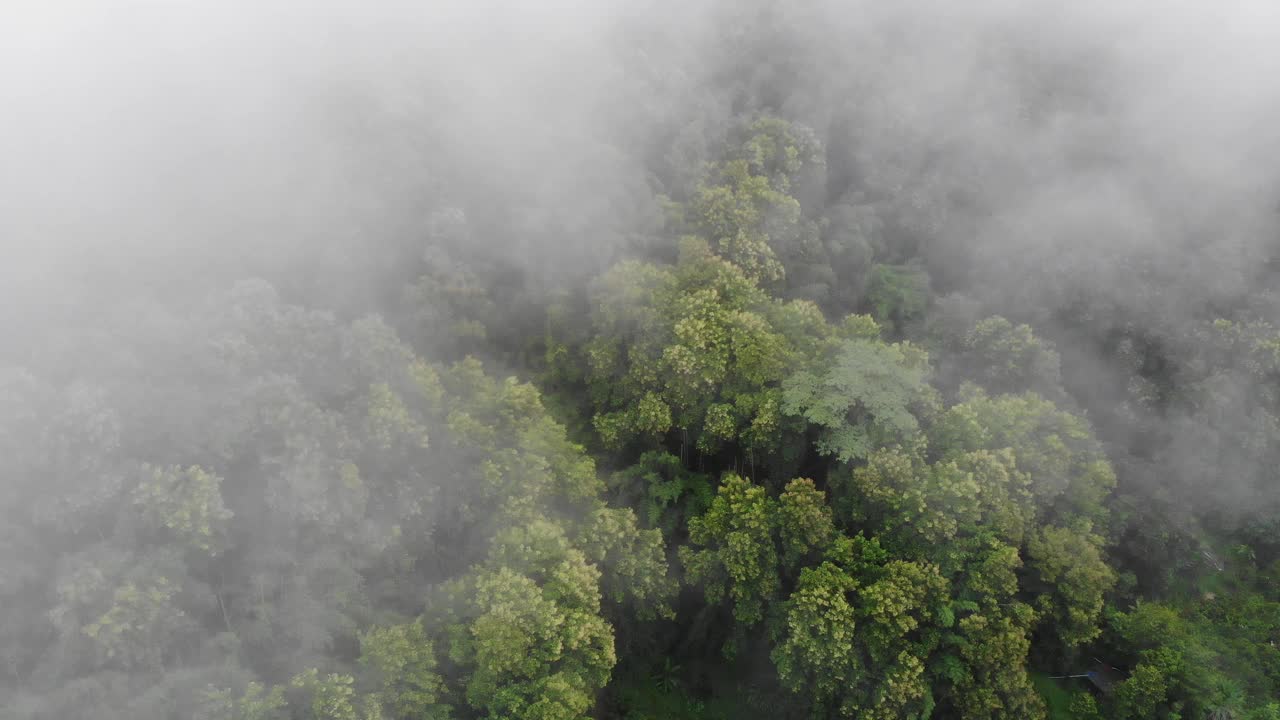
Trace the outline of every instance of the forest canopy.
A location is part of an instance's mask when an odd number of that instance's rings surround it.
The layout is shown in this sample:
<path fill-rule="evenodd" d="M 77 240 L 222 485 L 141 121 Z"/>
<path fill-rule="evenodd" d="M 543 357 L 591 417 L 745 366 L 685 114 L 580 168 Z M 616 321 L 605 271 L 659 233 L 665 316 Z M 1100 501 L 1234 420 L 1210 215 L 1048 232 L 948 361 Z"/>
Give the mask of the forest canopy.
<path fill-rule="evenodd" d="M 1217 14 L 1186 6 L 976 2 L 971 4 L 750 0 L 673 11 L 662 3 L 326 3 L 250 5 L 25 8 L 0 42 L 0 88 L 20 111 L 0 121 L 0 234 L 9 257 L 0 281 L 0 720 L 752 720 L 1280 720 L 1280 165 L 1274 24 L 1249 2 Z"/>

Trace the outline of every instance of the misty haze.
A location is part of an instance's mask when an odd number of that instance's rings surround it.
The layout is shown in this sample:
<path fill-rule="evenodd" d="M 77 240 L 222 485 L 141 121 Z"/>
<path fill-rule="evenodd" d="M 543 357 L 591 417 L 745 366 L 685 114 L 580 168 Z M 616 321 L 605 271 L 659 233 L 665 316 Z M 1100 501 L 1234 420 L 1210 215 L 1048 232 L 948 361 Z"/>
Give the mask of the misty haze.
<path fill-rule="evenodd" d="M 690 0 L 6 0 L 0 19 L 0 720 L 1280 720 L 1280 5 L 1270 0 Z"/>

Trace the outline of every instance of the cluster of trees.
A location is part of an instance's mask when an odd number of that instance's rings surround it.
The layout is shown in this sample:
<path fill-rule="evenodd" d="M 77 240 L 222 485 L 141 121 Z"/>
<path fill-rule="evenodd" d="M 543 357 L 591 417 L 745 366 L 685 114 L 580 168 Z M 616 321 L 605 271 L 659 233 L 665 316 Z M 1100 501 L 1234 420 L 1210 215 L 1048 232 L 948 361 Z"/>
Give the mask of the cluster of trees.
<path fill-rule="evenodd" d="M 543 409 L 537 389 L 524 383 L 491 379 L 474 359 L 445 368 L 420 360 L 376 317 L 349 323 L 283 303 L 265 283 L 249 282 L 149 331 L 183 333 L 155 345 L 171 375 L 152 376 L 158 357 L 126 358 L 99 383 L 81 380 L 62 388 L 16 368 L 5 373 L 4 451 L 9 461 L 3 523 L 5 717 L 140 717 L 261 718 L 450 718 L 450 704 L 492 716 L 580 717 L 590 709 L 616 661 L 611 616 L 669 614 L 671 588 L 659 531 L 642 529 L 629 508 L 607 506 L 594 464 Z"/>
<path fill-rule="evenodd" d="M 951 147 L 898 96 L 890 66 L 851 62 L 838 48 L 876 44 L 879 35 L 754 0 L 702 20 L 724 29 L 679 73 L 653 58 L 679 55 L 682 39 L 638 26 L 620 35 L 618 106 L 635 110 L 634 124 L 582 141 L 583 178 L 547 147 L 503 139 L 511 176 L 495 177 L 449 141 L 462 117 L 423 139 L 398 116 L 379 129 L 356 170 L 370 177 L 417 147 L 439 166 L 380 205 L 359 190 L 367 233 L 326 232 L 299 257 L 222 261 L 196 280 L 165 265 L 155 292 L 129 275 L 96 279 L 41 326 L 19 317 L 0 363 L 0 720 L 264 720 L 848 718 L 878 720 L 1280 720 L 1280 307 L 1270 289 L 1278 243 L 1260 239 L 1238 256 L 1199 239 L 1207 218 L 1170 214 L 1190 232 L 1154 255 L 1125 242 L 1090 248 L 1049 210 L 1068 198 L 1112 209 L 1091 196 L 1030 192 L 1050 180 L 988 146 Z M 1110 99 L 1106 80 L 1046 51 L 1037 63 L 994 40 L 979 68 L 1022 67 L 1006 91 L 1025 99 L 1007 126 L 1010 147 L 1042 152 L 1045 128 Z M 1121 168 L 1120 134 L 1044 164 L 1088 179 Z M 1066 236 L 1019 246 L 1005 234 L 1040 227 Z M 1182 276 L 1190 266 L 1222 278 L 1237 273 L 1204 289 Z M 442 83 L 441 107 L 467 93 Z M 563 137 L 533 122 L 538 142 Z M 1094 669 L 1107 679 L 1095 687 L 1078 676 Z"/>
<path fill-rule="evenodd" d="M 92 373 L 66 361 L 5 370 L 2 434 L 6 462 L 2 642 L 6 717 L 197 717 L 209 720 L 495 717 L 573 719 L 595 715 L 716 717 L 708 698 L 767 695 L 770 716 L 878 718 L 1047 718 L 1044 674 L 1073 674 L 1102 654 L 1119 679 L 1106 695 L 1063 684 L 1074 718 L 1276 717 L 1280 656 L 1268 639 L 1280 632 L 1280 567 L 1273 529 L 1277 359 L 1280 334 L 1263 322 L 1208 323 L 1174 378 L 1136 376 L 1134 392 L 1151 403 L 1185 404 L 1182 424 L 1149 432 L 1213 434 L 1201 473 L 1238 472 L 1242 495 L 1195 509 L 1193 527 L 1153 507 L 1185 502 L 1187 489 L 1170 482 L 1157 497 L 1118 482 L 1115 464 L 1062 380 L 1058 352 L 1028 326 L 931 297 L 920 266 L 840 263 L 842 236 L 790 194 L 824 152 L 811 133 L 774 117 L 757 117 L 684 202 L 668 200 L 669 249 L 618 263 L 590 283 L 546 298 L 544 328 L 522 339 L 500 324 L 482 276 L 426 274 L 404 294 L 411 308 L 430 310 L 436 360 L 424 360 L 376 315 L 348 321 L 286 302 L 266 281 L 245 281 L 207 299 L 147 315 L 124 345 L 86 329 L 60 337 L 59 356 L 94 355 Z M 523 352 L 525 372 L 542 386 L 492 376 L 467 350 L 485 346 L 494 330 Z M 1184 462 L 1173 447 L 1146 439 L 1151 467 Z M 425 316 L 408 310 L 397 316 L 408 331 Z M 826 281 L 836 292 L 814 290 L 822 266 Z"/>

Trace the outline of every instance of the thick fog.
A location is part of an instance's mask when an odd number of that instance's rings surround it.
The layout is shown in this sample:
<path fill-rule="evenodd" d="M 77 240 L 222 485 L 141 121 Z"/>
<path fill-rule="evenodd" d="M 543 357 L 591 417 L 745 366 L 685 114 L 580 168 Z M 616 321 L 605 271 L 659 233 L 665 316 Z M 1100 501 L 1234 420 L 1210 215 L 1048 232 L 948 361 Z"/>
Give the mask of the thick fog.
<path fill-rule="evenodd" d="M 1207 298 L 1229 292 L 1258 267 L 1257 239 L 1266 235 L 1276 156 L 1275 11 L 1269 3 L 825 2 L 666 5 L 662 3 L 326 2 L 311 3 L 18 2 L 9 6 L 3 26 L 3 213 L 7 287 L 100 281 L 105 267 L 136 281 L 242 261 L 277 272 L 322 272 L 331 249 L 353 240 L 418 243 L 434 205 L 463 204 L 479 224 L 521 224 L 520 233 L 486 233 L 547 272 L 569 260 L 600 265 L 627 237 L 651 230 L 654 188 L 640 163 L 680 150 L 694 166 L 709 150 L 679 144 L 680 133 L 712 138 L 732 113 L 755 106 L 790 113 L 828 137 L 836 112 L 858 122 L 856 154 L 885 174 L 867 181 L 908 201 L 961 188 L 965 199 L 942 203 L 934 232 L 958 255 L 975 256 L 984 281 L 1022 293 L 1109 292 L 1130 272 L 1157 272 Z M 1017 278 L 1049 264 L 1055 270 L 1049 287 L 1018 287 Z M 1176 313 L 1202 300 L 1179 291 L 1160 312 Z M 723 76 L 739 78 L 727 92 Z"/>

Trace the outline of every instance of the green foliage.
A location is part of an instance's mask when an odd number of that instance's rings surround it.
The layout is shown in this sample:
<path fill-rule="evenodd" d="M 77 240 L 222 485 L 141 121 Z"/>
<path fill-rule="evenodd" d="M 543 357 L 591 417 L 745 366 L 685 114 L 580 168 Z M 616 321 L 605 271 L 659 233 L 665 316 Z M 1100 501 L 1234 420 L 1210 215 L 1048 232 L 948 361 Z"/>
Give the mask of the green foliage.
<path fill-rule="evenodd" d="M 962 393 L 963 402 L 948 409 L 929 431 L 931 447 L 943 457 L 964 451 L 1011 449 L 1019 470 L 1029 476 L 1031 493 L 1040 511 L 1051 517 L 1085 518 L 1097 521 L 1107 516 L 1102 504 L 1115 483 L 1115 477 L 1088 425 L 1083 419 L 1057 408 L 1052 402 L 1034 394 L 991 396 L 970 385 Z"/>
<path fill-rule="evenodd" d="M 137 409 L 122 426 L 100 407 L 106 397 L 85 393 L 57 433 L 31 412 L 61 412 L 39 383 L 11 382 L 17 400 L 0 418 L 0 437 L 16 454 L 25 425 L 37 424 L 37 434 L 99 453 L 58 470 L 98 488 L 82 497 L 67 494 L 61 513 L 34 512 L 30 525 L 0 523 L 0 596 L 52 600 L 44 608 L 8 606 L 32 623 L 28 632 L 1 621 L 4 683 L 19 682 L 68 687 L 66 694 L 43 694 L 56 717 L 92 696 L 104 698 L 104 717 L 198 717 L 221 720 L 348 719 L 447 717 L 451 708 L 503 716 L 581 718 L 590 712 L 616 661 L 609 616 L 671 617 L 674 587 L 660 530 L 641 528 L 633 510 L 606 506 L 595 464 L 548 413 L 533 385 L 488 377 L 479 362 L 467 359 L 443 369 L 417 358 L 375 317 L 342 326 L 331 316 L 282 305 L 267 286 L 238 287 L 209 317 L 195 315 L 189 331 L 214 347 L 199 370 L 212 386 L 178 423 L 166 415 L 158 426 Z M 185 396 L 185 376 L 135 389 L 138 405 L 163 410 Z M 27 573 L 18 529 L 51 543 L 50 574 Z M 146 470 L 132 492 L 123 492 L 124 468 Z M 38 478 L 44 449 L 20 460 Z M 294 681 L 268 690 L 255 677 L 294 677 Z M 450 580 L 472 590 L 455 603 L 447 594 Z M 143 694 L 133 698 L 116 680 L 126 677 Z M 78 518 L 82 527 L 62 532 L 60 522 Z M 9 505 L 0 505 L 7 520 L 20 518 Z M 71 438 L 77 427 L 98 441 Z M 437 648 L 448 648 L 449 659 L 437 663 Z"/>
<path fill-rule="evenodd" d="M 449 256 L 443 245 L 433 245 L 424 258 L 423 272 L 415 281 L 403 287 L 401 302 L 414 326 L 426 337 L 430 337 L 437 352 L 448 355 L 471 351 L 489 337 L 491 327 L 499 324 L 501 315 L 492 293 L 472 267 Z M 449 208 L 442 211 L 433 212 L 430 220 L 431 234 L 448 236 L 450 242 L 464 242 L 468 234 L 468 222 L 463 211 L 457 208 Z"/>
<path fill-rule="evenodd" d="M 1001 613 L 989 615 L 971 614 L 957 624 L 958 636 L 954 641 L 955 647 L 967 670 L 954 684 L 954 703 L 963 718 L 999 718 L 1007 720 L 1018 718 L 1043 718 L 1047 715 L 1044 702 L 1031 683 L 1025 664 L 1030 645 L 1029 630 L 1034 617 L 1030 607 L 1014 602 Z"/>
<path fill-rule="evenodd" d="M 962 346 L 969 378 L 993 392 L 1000 393 L 1035 391 L 1047 396 L 1060 392 L 1060 358 L 1051 345 L 1036 337 L 1031 327 L 1025 324 L 1015 325 L 1003 317 L 994 316 L 978 322 L 963 337 Z"/>
<path fill-rule="evenodd" d="M 837 701 L 840 695 L 865 672 L 855 646 L 858 613 L 854 593 L 859 584 L 853 577 L 833 563 L 825 562 L 817 567 L 803 569 L 796 589 L 785 603 L 785 631 L 772 656 L 782 683 L 791 691 L 808 693 L 817 707 L 826 707 Z"/>
<path fill-rule="evenodd" d="M 220 488 L 223 479 L 196 466 L 183 469 L 172 466 L 163 468 L 144 468 L 151 476 L 136 487 L 133 493 L 134 502 L 147 522 L 170 531 L 188 546 L 207 553 L 216 552 L 217 547 L 224 541 L 227 522 L 233 514 L 224 506 Z"/>
<path fill-rule="evenodd" d="M 536 580 L 505 567 L 479 574 L 475 580 L 472 607 L 476 614 L 465 639 L 453 647 L 451 657 L 474 668 L 466 687 L 466 698 L 472 706 L 496 716 L 578 720 L 590 709 L 595 693 L 605 685 L 615 661 L 612 630 L 598 615 L 598 571 L 570 553 L 558 563 L 541 568 L 546 579 L 540 588 Z"/>
<path fill-rule="evenodd" d="M 1108 639 L 1130 659 L 1133 672 L 1117 687 L 1109 707 L 1114 717 L 1168 717 L 1176 709 L 1186 717 L 1266 717 L 1280 677 L 1280 652 L 1268 642 L 1260 643 L 1256 639 L 1280 632 L 1280 603 L 1263 598 L 1247 581 L 1236 586 L 1231 594 L 1222 596 L 1210 592 L 1178 603 L 1141 602 L 1127 612 L 1111 614 Z M 1229 582 L 1240 582 L 1240 569 L 1233 570 Z"/>
<path fill-rule="evenodd" d="M 287 720 L 287 701 L 285 697 L 285 688 L 280 686 L 273 687 L 268 691 L 261 683 L 250 682 L 240 698 L 235 698 L 230 690 L 220 690 L 211 688 L 205 692 L 200 708 L 197 712 L 196 720 Z"/>
<path fill-rule="evenodd" d="M 585 215 L 542 205 L 561 177 L 522 184 L 518 202 L 444 162 L 439 180 L 463 199 L 411 198 L 422 217 L 394 227 L 395 252 L 357 231 L 359 251 L 387 272 L 348 280 L 368 302 L 354 302 L 290 269 L 281 293 L 261 279 L 159 305 L 138 292 L 127 301 L 73 302 L 44 330 L 18 323 L 0 368 L 0 692 L 5 720 L 75 717 L 222 720 L 713 718 L 1280 720 L 1280 490 L 1280 342 L 1273 294 L 1248 279 L 1197 304 L 1152 291 L 1144 257 L 1124 294 L 1159 299 L 1139 314 L 1061 277 L 1008 278 L 1009 248 L 966 259 L 962 239 L 997 230 L 1009 219 L 975 179 L 1001 177 L 918 138 L 864 138 L 868 126 L 911 123 L 860 74 L 816 94 L 782 51 L 767 69 L 732 60 L 691 74 L 730 80 L 646 79 L 707 100 L 706 113 L 626 138 L 626 149 L 585 141 L 649 192 Z M 775 7 L 715 19 L 733 48 L 797 29 L 810 10 Z M 1096 696 L 1048 678 L 1097 661 L 1116 664 L 1114 690 Z M 1232 277 L 1270 278 L 1262 252 L 1233 258 Z M 822 122 L 822 136 L 790 120 L 756 112 L 764 104 Z M 622 77 L 645 72 L 651 53 L 624 58 Z M 196 284 L 222 283 L 237 267 L 216 267 Z M 825 108 L 811 94 L 859 99 Z M 332 312 L 282 302 L 305 295 Z M 501 377 L 469 353 L 500 361 Z"/>
<path fill-rule="evenodd" d="M 1158 720 L 1157 711 L 1163 708 L 1167 701 L 1168 681 L 1160 668 L 1154 665 L 1144 663 L 1136 667 L 1130 677 L 1115 688 L 1114 711 L 1116 717 L 1126 720 Z"/>
<path fill-rule="evenodd" d="M 1115 583 L 1115 573 L 1104 561 L 1101 551 L 1102 539 L 1089 533 L 1088 528 L 1072 529 L 1046 525 L 1030 536 L 1027 543 L 1027 553 L 1030 566 L 1037 572 L 1040 581 L 1048 590 L 1050 596 L 1042 596 L 1043 606 L 1055 616 L 1054 629 L 1066 647 L 1077 646 L 1095 639 L 1100 633 L 1099 622 L 1105 595 Z"/>
<path fill-rule="evenodd" d="M 802 478 L 790 481 L 778 499 L 776 510 L 784 568 L 796 568 L 805 557 L 823 552 L 835 538 L 836 533 L 831 510 L 827 504 L 825 494 L 816 488 L 812 480 Z"/>
<path fill-rule="evenodd" d="M 139 585 L 129 581 L 115 588 L 112 594 L 109 607 L 104 613 L 81 628 L 82 633 L 92 639 L 100 657 L 105 662 L 117 662 L 125 668 L 156 668 L 160 666 L 176 635 L 187 627 L 186 615 L 174 604 L 175 586 L 168 578 L 158 577 Z"/>
<path fill-rule="evenodd" d="M 816 712 L 833 712 L 843 717 L 926 718 L 934 704 L 926 679 L 924 658 L 930 650 L 924 626 L 934 616 L 929 609 L 946 584 L 931 566 L 891 561 L 880 568 L 871 568 L 869 577 L 861 582 L 850 572 L 831 562 L 802 571 L 798 586 L 784 605 L 785 618 L 778 632 L 780 639 L 772 656 L 783 684 L 794 692 L 803 694 Z"/>
<path fill-rule="evenodd" d="M 714 184 L 700 186 L 691 204 L 692 223 L 699 233 L 710 240 L 718 253 L 742 269 L 746 276 L 756 282 L 773 283 L 782 280 L 784 270 L 771 246 L 772 236 L 765 224 L 773 216 L 782 233 L 793 233 L 800 220 L 799 204 L 793 198 L 772 189 L 767 178 L 751 174 L 747 161 L 731 161 L 721 168 Z"/>
<path fill-rule="evenodd" d="M 366 705 L 363 713 L 358 707 L 359 703 L 354 687 L 354 679 L 349 675 L 332 673 L 322 677 L 316 669 L 312 668 L 294 677 L 290 682 L 290 687 L 300 691 L 305 699 L 302 704 L 303 711 L 301 717 L 307 720 L 377 720 L 380 716 L 377 710 Z"/>
<path fill-rule="evenodd" d="M 680 264 L 671 271 L 625 263 L 606 274 L 594 289 L 592 321 L 594 337 L 585 348 L 587 384 L 597 409 L 592 423 L 607 447 L 620 447 L 637 442 L 651 447 L 669 431 L 677 430 L 698 450 L 710 454 L 730 443 L 761 454 L 777 449 L 783 429 L 778 386 L 796 356 L 795 340 L 786 333 L 780 321 L 801 310 L 769 299 L 739 268 L 710 254 L 705 246 L 692 240 L 684 245 Z"/>
<path fill-rule="evenodd" d="M 748 278 L 765 286 L 781 283 L 791 266 L 820 252 L 819 225 L 805 218 L 799 201 L 790 194 L 795 183 L 808 168 L 821 164 L 821 148 L 812 133 L 778 118 L 764 117 L 749 126 L 746 137 L 697 189 L 688 207 L 687 225 L 697 234 L 708 241 L 717 253 L 740 268 Z"/>
<path fill-rule="evenodd" d="M 375 383 L 369 390 L 367 429 L 371 442 L 383 450 L 389 450 L 398 443 L 406 443 L 409 448 L 420 450 L 428 448 L 428 438 L 425 428 L 413 418 L 403 401 L 386 383 Z"/>
<path fill-rule="evenodd" d="M 772 656 L 782 682 L 820 714 L 831 713 L 854 717 L 926 717 L 940 701 L 962 718 L 1043 718 L 1043 705 L 1030 685 L 1025 668 L 1034 614 L 1025 604 L 1009 601 L 1017 589 L 1014 573 L 1018 563 L 1016 551 L 1006 546 L 949 581 L 938 566 L 926 561 L 893 560 L 878 544 L 859 538 L 836 540 L 830 558 L 819 566 L 801 569 L 798 585 L 782 605 L 783 616 L 773 630 L 777 640 Z M 994 561 L 1006 563 L 1006 581 L 993 583 Z"/>
<path fill-rule="evenodd" d="M 445 718 L 449 716 L 449 707 L 440 703 L 444 687 L 443 680 L 435 671 L 437 664 L 432 643 L 419 620 L 411 623 L 372 629 L 361 636 L 361 652 L 360 663 L 374 673 L 377 692 L 387 720 L 408 720 L 412 718 Z"/>
<path fill-rule="evenodd" d="M 764 489 L 737 475 L 726 473 L 708 512 L 689 522 L 690 545 L 680 547 L 680 558 L 686 569 L 688 581 L 702 585 L 708 602 L 716 605 L 727 597 L 732 601 L 733 615 L 738 622 L 749 627 L 763 620 L 767 604 L 775 597 L 780 587 L 778 551 L 775 542 L 776 515 L 775 502 L 766 496 Z"/>
<path fill-rule="evenodd" d="M 928 367 L 926 358 L 908 346 L 887 344 L 872 339 L 851 339 L 841 343 L 830 359 L 820 365 L 820 371 L 802 371 L 789 376 L 783 383 L 783 410 L 789 414 L 798 415 L 823 430 L 816 449 L 843 462 L 865 458 L 874 447 L 889 443 L 906 441 L 918 430 L 918 423 L 910 408 L 924 393 Z"/>
<path fill-rule="evenodd" d="M 911 265 L 898 266 L 878 264 L 870 269 L 865 299 L 877 320 L 893 331 L 902 332 L 906 327 L 922 318 L 928 304 L 930 280 L 926 271 L 922 268 Z"/>
<path fill-rule="evenodd" d="M 633 612 L 644 621 L 659 616 L 671 619 L 675 614 L 669 602 L 676 592 L 676 582 L 669 577 L 662 533 L 656 529 L 641 529 L 633 511 L 623 508 L 609 508 L 602 505 L 583 523 L 578 542 L 591 562 L 604 570 L 602 585 L 605 596 L 618 605 L 629 604 Z"/>
<path fill-rule="evenodd" d="M 678 528 L 683 528 L 689 519 L 704 512 L 711 502 L 715 491 L 707 476 L 687 470 L 677 456 L 664 452 L 647 452 L 641 456 L 638 463 L 617 474 L 614 486 L 622 490 L 637 489 L 632 502 L 643 509 L 643 516 L 648 526 L 659 528 L 670 538 Z"/>
<path fill-rule="evenodd" d="M 729 159 L 746 161 L 751 172 L 769 178 L 772 184 L 784 190 L 792 188 L 803 179 L 801 175 L 825 164 L 824 149 L 814 133 L 803 126 L 775 116 L 763 116 L 754 120 L 744 130 L 745 140 L 728 150 Z"/>
<path fill-rule="evenodd" d="M 1071 699 L 1068 709 L 1069 717 L 1075 720 L 1100 720 L 1101 716 L 1097 703 L 1093 696 L 1086 691 L 1081 691 L 1074 694 Z"/>

